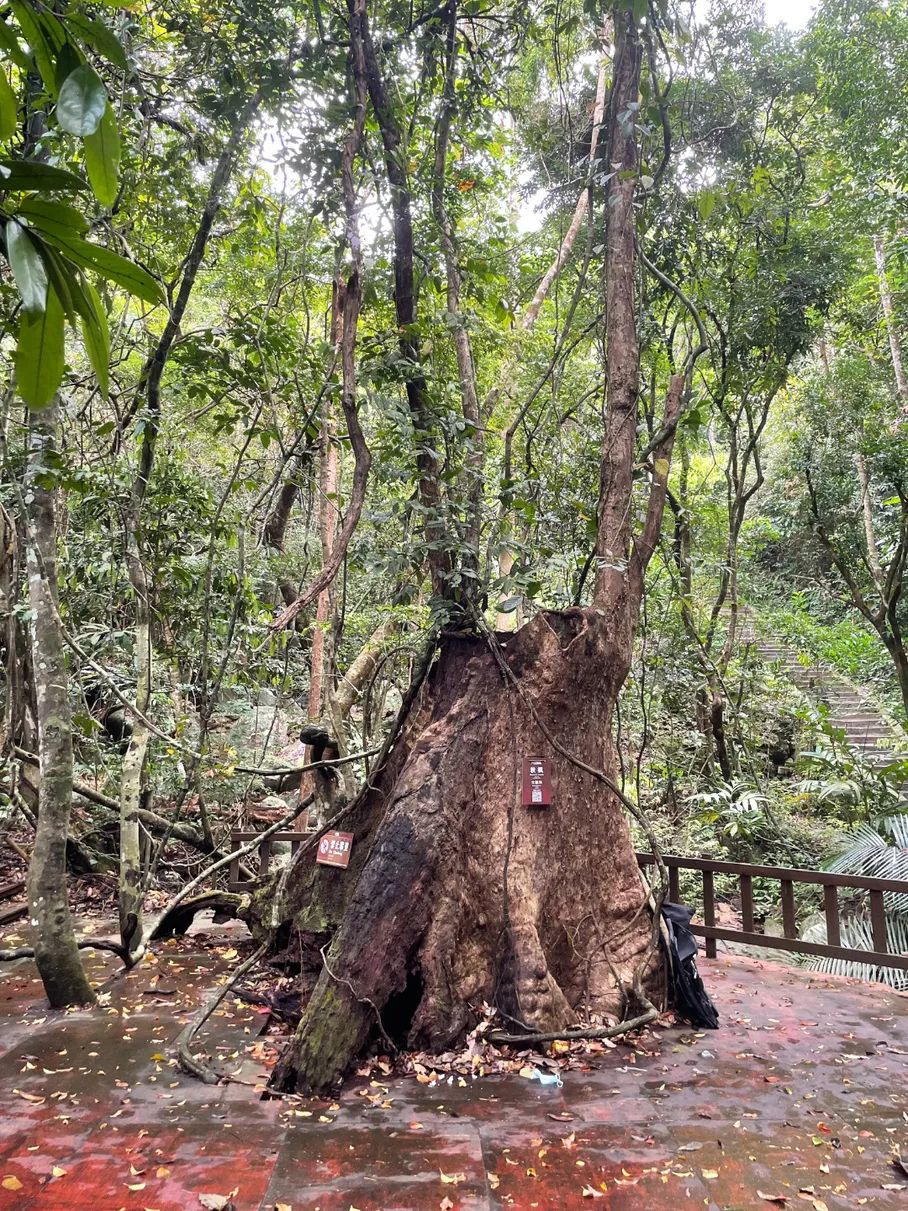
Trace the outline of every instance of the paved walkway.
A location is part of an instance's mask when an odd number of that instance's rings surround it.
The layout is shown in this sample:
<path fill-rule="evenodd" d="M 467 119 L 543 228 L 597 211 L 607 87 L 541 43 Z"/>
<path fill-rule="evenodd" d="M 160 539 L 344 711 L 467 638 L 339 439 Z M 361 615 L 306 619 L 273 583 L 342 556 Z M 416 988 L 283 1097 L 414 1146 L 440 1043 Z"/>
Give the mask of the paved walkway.
<path fill-rule="evenodd" d="M 901 1208 L 908 1206 L 908 1183 L 889 1159 L 898 1143 L 908 1160 L 908 998 L 875 986 L 818 977 L 772 964 L 736 959 L 702 963 L 705 977 L 722 1013 L 722 1030 L 705 1034 L 679 1028 L 647 1035 L 635 1046 L 620 1045 L 581 1071 L 568 1071 L 562 1089 L 515 1076 L 421 1084 L 413 1077 L 350 1082 L 337 1102 L 289 1104 L 260 1101 L 255 1089 L 265 1076 L 271 1036 L 261 1034 L 264 1016 L 229 1000 L 203 1044 L 248 1083 L 209 1088 L 175 1071 L 168 1050 L 183 1020 L 235 961 L 227 934 L 208 950 L 198 937 L 168 943 L 158 960 L 108 984 L 107 1005 L 66 1015 L 46 1012 L 32 967 L 22 964 L 0 977 L 0 1211 L 190 1211 L 207 1205 L 311 1211 L 402 1211 L 509 1208 L 745 1208 Z M 106 958 L 89 959 L 96 980 L 110 974 Z"/>

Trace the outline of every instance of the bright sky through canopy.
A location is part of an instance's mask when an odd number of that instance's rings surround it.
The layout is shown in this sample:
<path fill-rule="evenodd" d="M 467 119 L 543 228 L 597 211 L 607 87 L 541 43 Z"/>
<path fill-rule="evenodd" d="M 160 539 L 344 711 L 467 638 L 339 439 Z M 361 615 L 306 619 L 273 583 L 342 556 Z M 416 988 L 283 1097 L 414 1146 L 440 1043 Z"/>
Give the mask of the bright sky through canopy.
<path fill-rule="evenodd" d="M 806 25 L 816 6 L 813 0 L 765 0 L 765 14 L 768 24 L 785 23 L 789 28 L 796 29 L 801 28 Z"/>

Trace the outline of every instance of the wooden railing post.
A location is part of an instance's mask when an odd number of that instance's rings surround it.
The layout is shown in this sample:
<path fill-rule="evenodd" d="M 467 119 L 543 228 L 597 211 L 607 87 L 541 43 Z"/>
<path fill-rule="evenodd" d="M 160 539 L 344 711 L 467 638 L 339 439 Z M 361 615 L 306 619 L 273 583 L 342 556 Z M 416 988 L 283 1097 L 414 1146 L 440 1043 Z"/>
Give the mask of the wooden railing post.
<path fill-rule="evenodd" d="M 748 874 L 741 874 L 740 879 L 741 909 L 742 915 L 742 927 L 745 932 L 754 932 L 754 917 L 753 894 L 752 876 Z"/>
<path fill-rule="evenodd" d="M 668 867 L 668 882 L 669 880 L 668 895 L 669 901 L 673 903 L 678 903 L 681 897 L 680 892 L 680 875 L 679 868 L 673 864 Z"/>
<path fill-rule="evenodd" d="M 713 871 L 703 869 L 703 890 L 704 924 L 709 927 L 714 927 L 716 923 L 715 912 L 715 893 Z M 705 953 L 708 958 L 717 958 L 717 953 L 716 939 L 708 936 L 705 940 Z"/>
<path fill-rule="evenodd" d="M 793 939 L 797 937 L 797 925 L 793 882 L 789 879 L 781 879 L 781 896 L 783 920 L 783 933 L 786 939 Z"/>
<path fill-rule="evenodd" d="M 885 910 L 883 895 L 882 891 L 870 890 L 870 904 L 871 926 L 873 944 L 876 951 L 884 954 L 888 952 L 888 947 Z"/>
<path fill-rule="evenodd" d="M 837 886 L 833 884 L 826 884 L 823 889 L 824 897 L 824 910 L 826 923 L 827 941 L 829 945 L 837 946 L 841 945 L 841 937 Z"/>

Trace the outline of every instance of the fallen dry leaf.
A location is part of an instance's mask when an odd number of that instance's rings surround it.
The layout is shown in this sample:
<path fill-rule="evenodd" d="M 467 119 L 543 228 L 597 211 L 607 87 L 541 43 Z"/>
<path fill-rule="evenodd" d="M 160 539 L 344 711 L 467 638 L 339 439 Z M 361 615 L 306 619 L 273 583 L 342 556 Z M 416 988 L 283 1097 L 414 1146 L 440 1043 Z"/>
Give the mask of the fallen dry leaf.
<path fill-rule="evenodd" d="M 9 1175 L 4 1177 L 0 1183 L 4 1189 L 11 1191 L 17 1191 L 22 1189 L 22 1182 L 14 1175 Z"/>
<path fill-rule="evenodd" d="M 440 1207 L 440 1211 L 452 1211 L 454 1204 L 449 1197 L 445 1196 L 441 1201 L 439 1205 Z"/>
<path fill-rule="evenodd" d="M 607 1197 L 604 1192 L 596 1189 L 594 1187 L 587 1185 L 582 1188 L 582 1197 L 588 1199 Z"/>
<path fill-rule="evenodd" d="M 785 1205 L 789 1200 L 789 1195 L 784 1193 L 770 1194 L 757 1190 L 757 1196 L 765 1201 Z"/>
<path fill-rule="evenodd" d="M 461 1172 L 449 1174 L 440 1171 L 440 1179 L 443 1184 L 457 1185 L 458 1184 L 466 1181 L 466 1175 Z"/>
<path fill-rule="evenodd" d="M 198 1200 L 201 1206 L 208 1211 L 226 1211 L 230 1203 L 230 1199 L 224 1195 L 204 1193 L 198 1195 Z"/>

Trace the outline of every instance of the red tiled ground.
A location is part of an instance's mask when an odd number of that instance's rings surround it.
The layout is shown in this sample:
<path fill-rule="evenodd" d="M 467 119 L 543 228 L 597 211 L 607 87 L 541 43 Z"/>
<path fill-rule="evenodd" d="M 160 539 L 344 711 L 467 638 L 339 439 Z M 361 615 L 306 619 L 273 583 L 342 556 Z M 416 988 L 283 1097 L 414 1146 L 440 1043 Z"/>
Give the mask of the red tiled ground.
<path fill-rule="evenodd" d="M 92 1010 L 62 1015 L 46 1011 L 34 972 L 26 963 L 0 973 L 0 1211 L 194 1211 L 200 1194 L 230 1195 L 238 1211 L 287 1205 L 295 1211 L 476 1211 L 598 1207 L 628 1211 L 685 1208 L 732 1211 L 783 1206 L 830 1211 L 908 1207 L 908 1183 L 891 1164 L 897 1147 L 908 1160 L 908 999 L 876 986 L 824 979 L 768 963 L 729 958 L 700 965 L 723 1017 L 720 1032 L 671 1030 L 610 1052 L 588 1070 L 566 1072 L 563 1088 L 544 1087 L 516 1076 L 427 1086 L 410 1079 L 391 1079 L 381 1105 L 370 1106 L 351 1084 L 337 1102 L 294 1107 L 259 1100 L 254 1088 L 264 1069 L 253 1053 L 264 1017 L 231 1001 L 214 1019 L 203 1045 L 249 1083 L 209 1088 L 176 1072 L 168 1055 L 173 1038 L 214 981 L 233 964 L 190 940 L 165 945 L 158 959 L 123 977 L 103 955 L 89 958 L 93 980 L 108 981 L 106 1003 Z"/>

